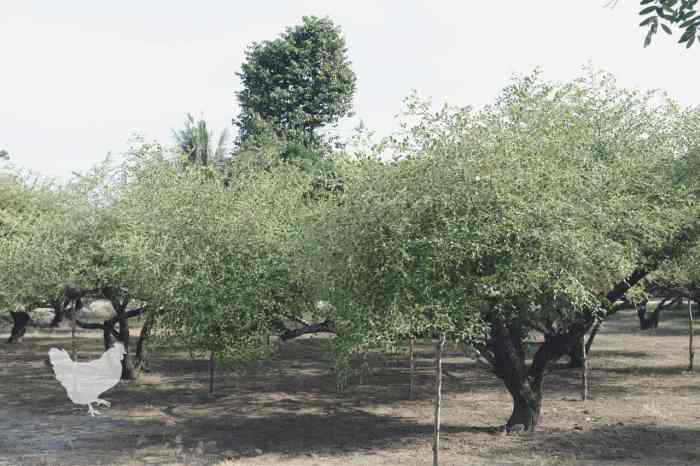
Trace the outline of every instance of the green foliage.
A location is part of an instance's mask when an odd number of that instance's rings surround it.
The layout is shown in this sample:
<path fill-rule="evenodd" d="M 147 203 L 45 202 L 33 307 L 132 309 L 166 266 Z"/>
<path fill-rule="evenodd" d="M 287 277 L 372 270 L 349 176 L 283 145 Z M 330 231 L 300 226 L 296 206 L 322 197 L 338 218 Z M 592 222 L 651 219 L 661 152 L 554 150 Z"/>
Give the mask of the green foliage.
<path fill-rule="evenodd" d="M 324 204 L 310 233 L 316 245 L 315 273 L 320 296 L 334 304 L 333 316 L 339 329 L 339 343 L 350 352 L 373 346 L 390 348 L 407 335 L 445 333 L 457 340 L 481 339 L 489 325 L 515 321 L 525 328 L 539 328 L 545 324 L 566 325 L 585 311 L 601 307 L 605 291 L 640 265 L 676 231 L 679 224 L 699 213 L 697 185 L 684 173 L 684 156 L 700 126 L 697 112 L 685 110 L 658 93 L 640 93 L 617 88 L 611 76 L 596 72 L 568 84 L 545 83 L 536 74 L 515 79 L 494 105 L 477 113 L 461 108 L 431 112 L 427 103 L 410 100 L 408 121 L 401 133 L 384 144 L 396 157 L 393 163 L 365 157 L 337 162 L 345 184 L 342 192 Z"/>
<path fill-rule="evenodd" d="M 188 113 L 184 128 L 180 130 L 173 130 L 173 135 L 179 148 L 189 163 L 200 163 L 204 166 L 211 162 L 219 166 L 223 165 L 227 150 L 228 136 L 228 130 L 222 131 L 215 146 L 213 132 L 208 129 L 206 121 L 203 119 L 196 121 L 192 115 Z"/>
<path fill-rule="evenodd" d="M 3 278 L 0 288 L 1 300 L 7 303 L 28 305 L 35 303 L 50 302 L 61 297 L 67 287 L 83 289 L 90 288 L 110 280 L 111 268 L 109 251 L 104 248 L 104 241 L 118 228 L 119 219 L 112 216 L 108 208 L 110 202 L 112 182 L 106 175 L 106 166 L 100 166 L 92 172 L 76 178 L 62 185 L 16 174 L 2 182 L 0 189 L 3 193 L 2 212 L 4 235 L 0 235 L 0 254 L 3 258 L 0 268 L 0 274 Z"/>
<path fill-rule="evenodd" d="M 130 219 L 129 226 L 115 235 L 109 247 L 117 254 L 112 267 L 118 267 L 127 287 L 142 299 L 163 309 L 159 314 L 159 333 L 179 338 L 194 352 L 213 352 L 236 360 L 260 355 L 263 347 L 262 337 L 271 331 L 281 312 L 294 312 L 297 307 L 311 307 L 312 302 L 304 292 L 304 285 L 295 274 L 293 264 L 299 232 L 296 223 L 306 208 L 301 198 L 309 182 L 300 171 L 288 164 L 278 163 L 262 169 L 249 163 L 245 156 L 236 159 L 237 166 L 230 187 L 224 187 L 220 174 L 198 164 L 180 169 L 156 149 L 145 147 L 127 167 L 123 177 L 127 181 L 120 199 L 114 208 L 119 216 Z"/>
<path fill-rule="evenodd" d="M 337 122 L 339 118 L 348 115 L 351 110 L 356 78 L 351 68 L 344 39 L 339 28 L 328 18 L 310 16 L 302 18 L 302 24 L 288 29 L 278 39 L 252 44 L 246 51 L 246 61 L 238 74 L 242 81 L 243 89 L 237 94 L 242 111 L 234 123 L 239 127 L 241 144 L 265 131 L 268 126 L 278 135 L 308 146 L 319 143 L 320 137 L 316 131 L 323 126 Z"/>
<path fill-rule="evenodd" d="M 645 17 L 640 24 L 641 27 L 647 27 L 647 33 L 644 40 L 644 47 L 650 46 L 653 36 L 657 34 L 659 25 L 665 33 L 669 35 L 673 34 L 672 28 L 675 28 L 682 32 L 678 42 L 686 44 L 686 48 L 690 48 L 695 43 L 698 36 L 698 27 L 700 27 L 700 15 L 696 8 L 697 0 L 641 0 L 639 15 Z"/>
<path fill-rule="evenodd" d="M 101 166 L 64 184 L 48 183 L 11 172 L 0 175 L 0 303 L 5 306 L 59 297 L 66 287 L 116 286 L 158 311 L 158 334 L 178 339 L 194 352 L 211 352 L 234 359 L 255 358 L 264 352 L 263 337 L 280 329 L 280 323 L 309 315 L 335 323 L 338 369 L 345 368 L 352 354 L 376 347 L 394 351 L 406 337 L 444 334 L 455 340 L 471 342 L 484 338 L 491 326 L 513 321 L 524 330 L 568 324 L 585 312 L 605 306 L 604 292 L 652 257 L 687 221 L 700 215 L 700 193 L 695 175 L 700 167 L 700 112 L 682 108 L 662 94 L 620 90 L 611 76 L 595 72 L 569 83 L 547 83 L 537 74 L 515 78 L 494 104 L 479 111 L 446 106 L 437 112 L 416 96 L 409 99 L 400 133 L 356 154 L 325 154 L 314 146 L 267 128 L 240 147 L 226 175 L 208 163 L 180 164 L 181 151 L 173 153 L 159 145 L 141 142 L 121 167 Z M 177 134 L 200 163 L 211 160 L 210 146 L 195 140 L 210 133 L 190 116 L 186 130 Z M 660 274 L 677 274 L 697 269 L 697 252 L 684 256 L 685 266 L 671 250 Z M 330 25 L 307 19 L 304 25 Z"/>

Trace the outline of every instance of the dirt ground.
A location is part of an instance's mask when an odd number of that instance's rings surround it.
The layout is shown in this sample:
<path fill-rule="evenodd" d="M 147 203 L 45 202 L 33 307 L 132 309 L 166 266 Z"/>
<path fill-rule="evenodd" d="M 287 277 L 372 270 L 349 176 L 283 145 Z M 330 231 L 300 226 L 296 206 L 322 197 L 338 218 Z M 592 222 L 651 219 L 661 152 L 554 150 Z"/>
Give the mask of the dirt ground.
<path fill-rule="evenodd" d="M 103 395 L 113 408 L 100 408 L 102 416 L 90 419 L 85 408 L 72 405 L 45 362 L 49 347 L 71 347 L 67 330 L 30 331 L 21 346 L 0 345 L 0 465 L 278 465 L 293 466 L 431 465 L 433 355 L 427 341 L 419 347 L 417 399 L 407 400 L 408 370 L 404 355 L 372 357 L 369 373 L 342 391 L 336 388 L 327 340 L 316 338 L 285 342 L 273 358 L 242 373 L 223 368 L 217 373 L 217 395 L 207 396 L 207 362 L 192 360 L 189 355 L 154 352 L 151 362 L 152 371 L 133 382 L 123 382 Z M 591 401 L 580 401 L 580 372 L 559 363 L 546 377 L 544 409 L 540 429 L 534 434 L 503 436 L 499 429 L 510 413 L 510 398 L 498 378 L 450 346 L 445 362 L 442 465 L 700 465 L 700 375 L 684 374 L 688 362 L 686 310 L 667 311 L 657 332 L 640 332 L 634 313 L 625 310 L 604 324 L 590 355 Z M 79 334 L 79 358 L 86 361 L 101 355 L 100 334 L 84 331 Z"/>

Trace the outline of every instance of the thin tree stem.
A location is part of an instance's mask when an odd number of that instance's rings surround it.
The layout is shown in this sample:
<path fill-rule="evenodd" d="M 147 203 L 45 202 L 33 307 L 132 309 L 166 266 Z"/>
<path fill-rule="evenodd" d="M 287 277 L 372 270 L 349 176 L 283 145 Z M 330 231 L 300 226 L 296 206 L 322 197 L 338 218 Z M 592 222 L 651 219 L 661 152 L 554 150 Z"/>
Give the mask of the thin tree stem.
<path fill-rule="evenodd" d="M 439 452 L 440 430 L 441 391 L 442 389 L 442 352 L 445 342 L 445 335 L 441 335 L 439 340 L 436 344 L 435 352 L 436 364 L 435 396 L 434 417 L 434 433 L 433 456 L 433 466 L 439 466 Z"/>
<path fill-rule="evenodd" d="M 693 371 L 694 353 L 693 339 L 694 337 L 693 320 L 692 305 L 692 300 L 689 299 L 689 303 L 688 307 L 689 311 L 689 318 L 688 322 L 689 326 L 689 364 L 688 371 L 691 372 Z"/>
<path fill-rule="evenodd" d="M 585 338 L 581 338 L 582 354 L 582 400 L 585 401 L 588 399 L 589 384 L 588 377 L 588 370 L 587 351 L 585 342 Z"/>
<path fill-rule="evenodd" d="M 409 400 L 413 400 L 415 395 L 415 337 L 411 337 L 409 341 L 409 385 L 408 396 Z"/>
<path fill-rule="evenodd" d="M 214 394 L 214 382 L 215 362 L 215 358 L 214 351 L 212 350 L 210 351 L 209 366 L 210 377 L 209 380 L 209 394 L 212 395 Z"/>

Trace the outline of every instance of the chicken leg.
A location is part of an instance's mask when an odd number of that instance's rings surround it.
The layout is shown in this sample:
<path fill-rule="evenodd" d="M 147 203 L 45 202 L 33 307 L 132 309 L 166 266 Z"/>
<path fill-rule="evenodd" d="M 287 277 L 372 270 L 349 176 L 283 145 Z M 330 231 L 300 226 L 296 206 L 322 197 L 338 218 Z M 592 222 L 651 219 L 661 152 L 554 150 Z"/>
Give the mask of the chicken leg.
<path fill-rule="evenodd" d="M 92 403 L 88 403 L 88 407 L 89 409 L 88 414 L 89 412 L 90 416 L 95 417 L 95 415 L 100 415 L 101 413 L 93 408 L 91 404 Z"/>

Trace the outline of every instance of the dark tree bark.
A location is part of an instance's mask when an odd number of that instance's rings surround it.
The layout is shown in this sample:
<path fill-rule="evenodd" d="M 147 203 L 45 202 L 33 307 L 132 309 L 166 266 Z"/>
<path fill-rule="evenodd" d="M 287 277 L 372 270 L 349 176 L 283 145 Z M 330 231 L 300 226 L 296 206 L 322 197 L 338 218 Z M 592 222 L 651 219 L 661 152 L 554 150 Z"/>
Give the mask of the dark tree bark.
<path fill-rule="evenodd" d="M 49 326 L 51 328 L 57 327 L 62 323 L 66 316 L 67 307 L 70 302 L 68 298 L 62 296 L 61 298 L 54 300 L 50 303 L 52 308 L 54 309 L 54 316 Z"/>
<path fill-rule="evenodd" d="M 21 343 L 21 342 L 26 331 L 27 326 L 31 320 L 31 319 L 28 313 L 23 311 L 11 311 L 10 313 L 13 319 L 13 325 L 9 339 L 7 341 L 8 344 Z"/>
<path fill-rule="evenodd" d="M 152 311 L 147 313 L 146 318 L 143 325 L 137 342 L 134 360 L 134 367 L 137 372 L 148 371 L 147 354 L 146 344 L 151 334 L 155 319 Z"/>
<path fill-rule="evenodd" d="M 635 309 L 640 323 L 640 330 L 646 330 L 652 328 L 656 328 L 658 324 L 658 312 L 656 312 L 651 316 L 647 316 L 647 310 L 648 300 L 644 300 L 634 304 Z"/>
<path fill-rule="evenodd" d="M 585 349 L 586 354 L 590 353 L 590 349 L 599 329 L 602 324 L 602 320 L 597 319 L 596 320 L 590 331 L 589 337 L 588 338 L 586 342 Z"/>
<path fill-rule="evenodd" d="M 137 376 L 135 369 L 133 365 L 129 351 L 130 335 L 128 318 L 126 315 L 126 308 L 130 299 L 127 297 L 121 301 L 112 301 L 113 305 L 116 304 L 115 310 L 117 314 L 119 328 L 117 334 L 117 340 L 123 344 L 126 352 L 122 361 L 122 380 L 135 380 Z"/>
<path fill-rule="evenodd" d="M 494 326 L 488 345 L 493 353 L 494 358 L 496 375 L 502 379 L 513 400 L 513 410 L 505 426 L 506 432 L 522 430 L 527 431 L 533 431 L 538 423 L 541 411 L 542 389 L 541 379 L 537 381 L 529 378 L 525 360 L 525 353 L 523 345 L 523 335 L 520 328 L 513 324 L 498 323 Z"/>
<path fill-rule="evenodd" d="M 584 358 L 583 350 L 584 344 L 584 338 L 585 334 L 575 336 L 576 340 L 576 344 L 572 350 L 569 354 L 570 360 L 568 366 L 571 368 L 579 368 L 583 366 Z"/>
<path fill-rule="evenodd" d="M 288 329 L 282 324 L 278 322 L 277 326 L 280 332 L 278 337 L 283 341 L 293 339 L 306 334 L 319 333 L 327 332 L 328 333 L 336 333 L 336 329 L 335 324 L 331 321 L 327 320 L 323 322 L 315 324 L 307 324 L 299 328 L 292 329 Z"/>
<path fill-rule="evenodd" d="M 492 362 L 496 375 L 502 379 L 513 400 L 513 410 L 505 426 L 505 432 L 524 431 L 534 431 L 540 419 L 543 395 L 543 379 L 550 363 L 571 352 L 578 339 L 578 335 L 582 332 L 582 324 L 575 324 L 566 332 L 548 335 L 535 354 L 529 369 L 526 364 L 525 341 L 528 336 L 527 331 L 516 322 L 498 322 L 492 324 L 492 330 L 486 346 L 481 352 L 487 352 L 486 359 Z"/>
<path fill-rule="evenodd" d="M 115 330 L 115 322 L 111 320 L 103 321 L 102 327 L 103 333 L 103 344 L 105 351 L 112 347 L 115 338 L 118 335 Z"/>

